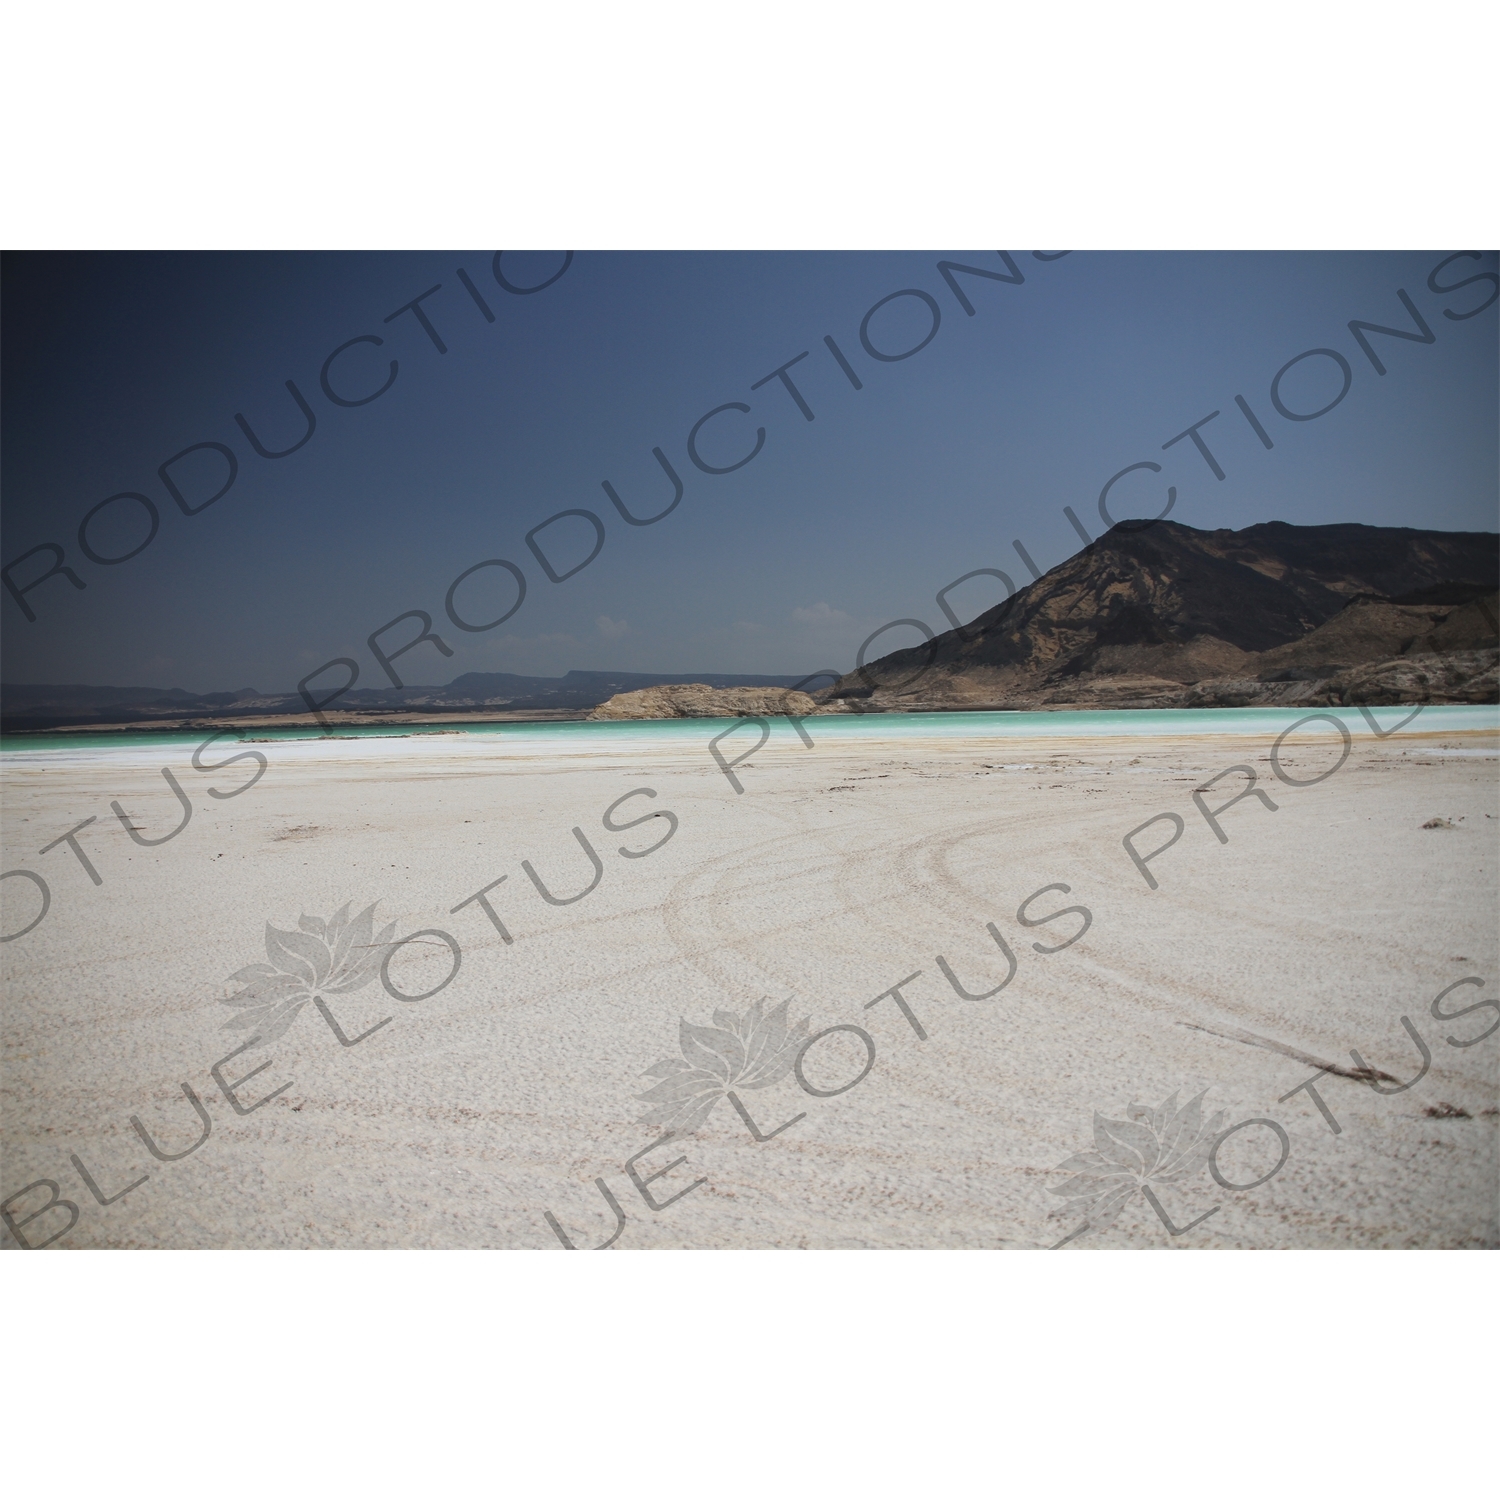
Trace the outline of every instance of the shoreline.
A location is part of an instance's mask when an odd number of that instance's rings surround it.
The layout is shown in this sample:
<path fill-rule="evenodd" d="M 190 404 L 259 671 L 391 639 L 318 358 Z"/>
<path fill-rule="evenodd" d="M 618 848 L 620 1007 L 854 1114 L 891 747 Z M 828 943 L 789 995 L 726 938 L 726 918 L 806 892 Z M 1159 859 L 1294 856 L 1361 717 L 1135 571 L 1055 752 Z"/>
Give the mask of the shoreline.
<path fill-rule="evenodd" d="M 22 728 L 0 723 L 0 736 L 13 737 L 53 734 L 126 733 L 238 729 L 322 729 L 318 716 L 276 714 L 235 716 L 194 715 L 120 721 L 70 721 L 44 726 L 21 720 Z M 459 711 L 429 714 L 396 711 L 372 713 L 336 711 L 323 713 L 322 719 L 335 728 L 362 726 L 383 727 L 410 727 L 430 724 L 568 722 L 587 719 L 590 710 L 565 709 L 469 712 Z"/>
<path fill-rule="evenodd" d="M 633 718 L 595 718 L 592 711 L 564 709 L 503 712 L 328 712 L 319 718 L 312 715 L 188 716 L 155 719 L 0 728 L 0 739 L 20 741 L 41 736 L 106 734 L 125 735 L 202 732 L 219 733 L 227 730 L 318 731 L 315 738 L 338 738 L 337 730 L 356 728 L 400 728 L 410 730 L 440 725 L 461 733 L 465 727 L 480 730 L 493 725 L 586 723 L 597 725 L 717 723 L 741 722 L 746 716 L 677 715 Z M 854 710 L 822 708 L 804 717 L 848 722 L 866 719 L 903 720 L 940 717 L 973 716 L 1016 718 L 1044 715 L 1104 715 L 1128 717 L 1156 714 L 1320 713 L 1354 715 L 1367 708 L 1370 712 L 1456 709 L 1500 711 L 1500 703 L 1414 703 L 1343 705 L 1257 704 L 1234 706 L 1179 707 L 1070 704 L 1025 705 L 974 703 L 939 706 L 885 707 Z M 787 716 L 767 715 L 772 721 Z"/>

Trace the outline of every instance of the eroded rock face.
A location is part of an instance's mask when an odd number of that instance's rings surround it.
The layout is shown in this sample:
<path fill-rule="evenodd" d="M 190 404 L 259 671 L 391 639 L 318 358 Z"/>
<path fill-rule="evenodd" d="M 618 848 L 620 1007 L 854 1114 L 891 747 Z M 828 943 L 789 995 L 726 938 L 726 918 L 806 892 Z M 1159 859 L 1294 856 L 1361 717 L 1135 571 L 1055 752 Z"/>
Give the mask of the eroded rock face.
<path fill-rule="evenodd" d="M 1330 701 L 1351 705 L 1389 703 L 1492 703 L 1500 700 L 1500 650 L 1481 650 L 1436 654 L 1423 654 L 1357 667 L 1339 674 L 1329 682 Z"/>
<path fill-rule="evenodd" d="M 799 691 L 779 688 L 741 688 L 715 689 L 702 684 L 678 684 L 616 694 L 589 714 L 590 720 L 626 720 L 692 718 L 735 718 L 743 716 L 806 715 L 818 712 L 818 706 L 810 696 Z"/>
<path fill-rule="evenodd" d="M 928 691 L 896 698 L 874 693 L 857 700 L 829 702 L 820 711 L 889 712 L 927 712 L 951 710 L 1140 709 L 1275 706 L 1305 708 L 1500 702 L 1500 649 L 1418 654 L 1346 668 L 1287 672 L 1270 681 L 1260 676 L 1225 676 L 1188 684 L 1143 674 L 1084 675 L 1061 683 L 1045 684 L 1029 692 L 960 677 L 947 677 L 928 685 Z"/>

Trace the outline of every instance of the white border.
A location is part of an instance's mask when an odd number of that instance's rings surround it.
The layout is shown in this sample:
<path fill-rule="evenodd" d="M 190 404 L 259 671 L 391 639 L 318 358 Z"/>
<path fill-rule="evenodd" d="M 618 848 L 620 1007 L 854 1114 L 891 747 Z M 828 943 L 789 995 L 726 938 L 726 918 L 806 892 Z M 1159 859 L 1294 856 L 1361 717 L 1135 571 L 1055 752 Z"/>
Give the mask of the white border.
<path fill-rule="evenodd" d="M 1435 12 L 1396 13 L 1350 0 L 1273 0 L 1214 8 L 1178 0 L 1052 4 L 957 0 L 926 10 L 871 0 L 766 0 L 748 9 L 663 0 L 629 6 L 583 0 L 565 6 L 281 0 L 212 8 L 196 0 L 76 0 L 68 6 L 11 7 L 1 105 L 8 162 L 0 241 L 33 248 L 513 247 L 882 248 L 1045 243 L 1081 248 L 1300 248 L 1494 245 L 1500 223 L 1490 161 L 1497 8 L 1479 0 L 1449 0 Z"/>
<path fill-rule="evenodd" d="M 1487 1364 L 1497 1335 L 1491 1263 L 1476 1255 L 1413 1252 L 968 1254 L 943 1252 L 663 1253 L 598 1257 L 483 1253 L 169 1254 L 7 1257 L 6 1474 L 63 1493 L 199 1484 L 221 1494 L 439 1495 L 468 1480 L 489 1495 L 537 1485 L 548 1495 L 1078 1495 L 1446 1494 L 1481 1485 L 1492 1465 Z"/>

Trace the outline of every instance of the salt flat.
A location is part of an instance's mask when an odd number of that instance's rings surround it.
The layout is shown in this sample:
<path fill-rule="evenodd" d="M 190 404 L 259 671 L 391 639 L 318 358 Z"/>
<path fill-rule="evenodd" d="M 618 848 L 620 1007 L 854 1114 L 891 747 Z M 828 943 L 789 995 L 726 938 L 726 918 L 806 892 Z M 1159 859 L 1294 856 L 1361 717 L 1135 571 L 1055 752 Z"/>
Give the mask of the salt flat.
<path fill-rule="evenodd" d="M 51 910 L 4 949 L 4 1195 L 54 1181 L 79 1220 L 53 1247 L 1491 1247 L 1497 1244 L 1497 913 L 1500 802 L 1494 709 L 1430 710 L 1382 740 L 1349 711 L 1342 766 L 1310 786 L 1273 775 L 1271 749 L 1295 714 L 1235 721 L 1236 732 L 1068 732 L 1072 716 L 1053 715 L 1044 732 L 991 717 L 783 721 L 734 769 L 740 793 L 708 752 L 723 724 L 580 726 L 508 734 L 262 743 L 263 779 L 225 801 L 255 768 L 193 769 L 190 744 L 6 754 L 4 869 L 33 869 L 49 883 Z M 222 1068 L 241 1115 L 209 1072 L 253 1032 L 222 1029 L 267 928 L 375 904 L 397 937 L 448 933 L 462 954 L 456 976 L 427 1000 L 403 1001 L 378 978 L 325 1000 L 346 1047 L 314 1006 Z M 729 1099 L 633 1169 L 624 1165 L 663 1133 L 636 1097 L 673 1076 L 665 1060 L 731 1074 L 733 1055 L 680 1049 L 679 1021 L 720 1034 L 761 996 L 810 1032 L 837 1026 L 776 1082 L 724 1078 L 764 1136 L 758 1142 Z M 1203 1094 L 1201 1140 L 1259 1119 L 1177 1173 L 1155 1159 L 1171 1126 L 1150 1109 Z M 1277 810 L 1251 797 L 1221 813 L 1221 844 L 1190 796 L 1229 766 L 1252 766 Z M 443 981 L 454 960 L 437 935 L 405 945 L 389 962 L 391 983 L 418 995 Z M 1343 743 L 1328 721 L 1294 734 L 1279 753 L 1286 774 L 1307 781 L 1336 765 Z M 1148 866 L 1154 891 L 1122 847 L 1122 836 L 1158 814 L 1176 813 L 1184 831 Z M 109 804 L 116 799 L 142 838 L 168 835 L 183 814 L 159 767 L 171 768 L 194 809 L 182 833 L 156 848 L 134 843 Z M 40 909 L 32 883 L 6 880 L 4 931 L 22 928 Z M 67 844 L 38 853 L 88 816 L 77 837 L 103 883 L 95 886 Z M 55 1207 L 21 1228 L 34 1244 L 68 1225 Z M 1095 1115 L 1114 1166 L 1061 1167 L 1096 1148 Z M 44 1186 L 13 1201 L 18 1221 L 49 1200 Z M 1204 800 L 1211 810 L 1246 786 L 1224 777 Z M 1138 835 L 1145 854 L 1174 832 L 1169 820 Z M 487 895 L 509 944 L 478 902 L 452 909 L 505 876 Z M 76 1155 L 106 1199 L 146 1178 L 107 1207 L 69 1159 Z M 720 746 L 729 759 L 756 740 L 748 728 Z"/>

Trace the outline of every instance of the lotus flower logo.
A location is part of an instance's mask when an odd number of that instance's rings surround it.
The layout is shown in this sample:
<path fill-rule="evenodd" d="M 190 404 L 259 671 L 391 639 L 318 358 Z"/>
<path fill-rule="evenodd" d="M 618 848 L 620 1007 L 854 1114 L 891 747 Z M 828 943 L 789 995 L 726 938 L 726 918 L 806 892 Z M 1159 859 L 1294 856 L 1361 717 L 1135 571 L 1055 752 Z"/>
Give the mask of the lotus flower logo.
<path fill-rule="evenodd" d="M 1092 1229 L 1102 1229 L 1112 1224 L 1128 1201 L 1140 1192 L 1175 1235 L 1184 1231 L 1175 1228 L 1157 1199 L 1150 1184 L 1177 1184 L 1203 1171 L 1226 1116 L 1222 1110 L 1204 1121 L 1202 1103 L 1206 1090 L 1179 1108 L 1176 1092 L 1155 1109 L 1132 1105 L 1122 1122 L 1094 1114 L 1095 1150 L 1074 1155 L 1057 1168 L 1077 1174 L 1049 1191 L 1068 1200 L 1056 1213 L 1085 1212 L 1086 1222 L 1060 1245 Z"/>
<path fill-rule="evenodd" d="M 762 998 L 740 1016 L 725 1010 L 714 1011 L 714 1026 L 693 1026 L 682 1019 L 679 1030 L 681 1056 L 662 1059 L 642 1075 L 662 1080 L 637 1098 L 654 1106 L 638 1121 L 673 1133 L 694 1130 L 705 1121 L 715 1104 L 733 1089 L 761 1089 L 782 1080 L 792 1068 L 809 1029 L 806 1018 L 789 1028 L 787 1015 L 790 998 L 767 1013 Z"/>
<path fill-rule="evenodd" d="M 244 981 L 247 987 L 221 1002 L 242 1010 L 223 1029 L 253 1029 L 258 1040 L 266 1043 L 284 1034 L 303 1007 L 325 995 L 341 995 L 361 988 L 375 978 L 396 924 L 373 936 L 374 903 L 351 920 L 348 902 L 328 920 L 302 915 L 298 931 L 283 931 L 266 923 L 265 948 L 269 962 L 252 963 L 228 977 L 233 981 Z"/>

